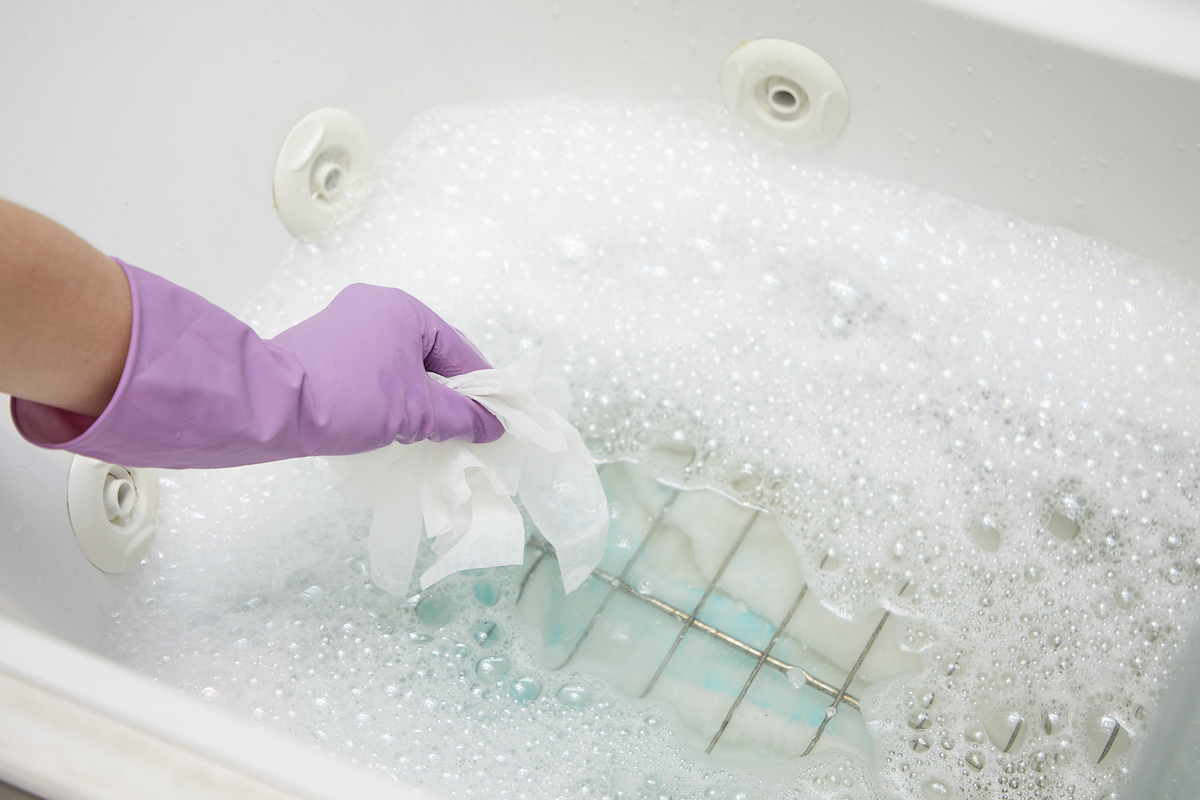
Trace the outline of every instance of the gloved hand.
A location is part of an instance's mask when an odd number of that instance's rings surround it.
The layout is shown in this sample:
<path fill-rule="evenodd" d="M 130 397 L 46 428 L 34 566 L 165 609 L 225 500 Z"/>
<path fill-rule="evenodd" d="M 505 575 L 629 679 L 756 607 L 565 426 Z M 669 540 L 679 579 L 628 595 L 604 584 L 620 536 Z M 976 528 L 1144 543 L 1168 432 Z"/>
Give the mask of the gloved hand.
<path fill-rule="evenodd" d="M 464 337 L 419 301 L 398 289 L 357 284 L 346 288 L 321 312 L 265 342 L 246 325 L 196 294 L 118 260 L 128 279 L 133 301 L 133 325 L 129 351 L 119 387 L 98 419 L 14 398 L 11 411 L 18 430 L 31 442 L 127 466 L 182 468 L 235 466 L 312 455 L 346 455 L 379 448 L 396 441 L 463 439 L 481 443 L 499 439 L 504 427 L 480 405 L 428 377 L 427 370 L 447 377 L 491 367 Z"/>

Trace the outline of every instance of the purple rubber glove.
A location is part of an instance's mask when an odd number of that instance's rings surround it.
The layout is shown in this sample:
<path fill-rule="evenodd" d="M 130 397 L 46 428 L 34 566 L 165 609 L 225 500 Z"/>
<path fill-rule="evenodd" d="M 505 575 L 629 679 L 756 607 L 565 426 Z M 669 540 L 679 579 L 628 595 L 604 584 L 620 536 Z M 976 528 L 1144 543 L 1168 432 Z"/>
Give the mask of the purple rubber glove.
<path fill-rule="evenodd" d="M 401 290 L 358 284 L 346 288 L 322 311 L 266 342 L 239 320 L 202 298 L 159 277 L 118 261 L 128 277 L 133 303 L 132 335 L 126 363 L 116 392 L 101 416 L 96 419 L 14 397 L 11 414 L 20 433 L 36 445 L 67 450 L 125 466 L 178 468 L 235 466 L 312 455 L 344 455 L 375 449 L 391 443 L 455 439 L 489 443 L 504 433 L 499 421 L 477 403 L 429 378 L 427 370 L 447 377 L 491 367 L 463 336 L 421 303 Z"/>

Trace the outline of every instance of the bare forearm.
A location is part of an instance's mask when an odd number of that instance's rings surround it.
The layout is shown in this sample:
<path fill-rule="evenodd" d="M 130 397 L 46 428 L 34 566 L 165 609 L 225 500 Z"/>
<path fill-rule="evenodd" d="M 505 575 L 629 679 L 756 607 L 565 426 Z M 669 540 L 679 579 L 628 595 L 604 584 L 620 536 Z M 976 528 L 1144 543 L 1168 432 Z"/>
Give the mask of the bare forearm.
<path fill-rule="evenodd" d="M 120 379 L 129 343 L 132 311 L 129 287 L 121 268 L 103 254 L 60 225 L 24 207 L 0 199 L 0 391 L 18 397 L 97 417 L 107 405 Z"/>

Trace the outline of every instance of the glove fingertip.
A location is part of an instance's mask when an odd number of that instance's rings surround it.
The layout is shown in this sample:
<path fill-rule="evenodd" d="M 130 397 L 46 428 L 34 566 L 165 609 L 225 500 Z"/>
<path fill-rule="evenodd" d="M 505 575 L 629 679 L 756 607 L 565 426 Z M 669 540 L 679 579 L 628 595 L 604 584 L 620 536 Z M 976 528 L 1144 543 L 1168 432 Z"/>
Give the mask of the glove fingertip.
<path fill-rule="evenodd" d="M 415 439 L 428 438 L 434 441 L 445 441 L 451 439 L 458 439 L 475 443 L 489 443 L 501 437 L 504 432 L 503 424 L 478 402 L 429 377 L 427 387 L 430 414 L 428 418 L 430 426 L 425 432 L 417 435 Z"/>
<path fill-rule="evenodd" d="M 498 440 L 505 432 L 503 425 L 498 418 L 475 402 L 478 411 L 476 418 L 473 440 L 476 444 L 489 443 Z"/>
<path fill-rule="evenodd" d="M 433 341 L 432 346 L 425 356 L 425 365 L 428 370 L 446 377 L 452 377 L 462 374 L 492 368 L 475 345 L 457 329 L 447 325 L 439 331 Z"/>

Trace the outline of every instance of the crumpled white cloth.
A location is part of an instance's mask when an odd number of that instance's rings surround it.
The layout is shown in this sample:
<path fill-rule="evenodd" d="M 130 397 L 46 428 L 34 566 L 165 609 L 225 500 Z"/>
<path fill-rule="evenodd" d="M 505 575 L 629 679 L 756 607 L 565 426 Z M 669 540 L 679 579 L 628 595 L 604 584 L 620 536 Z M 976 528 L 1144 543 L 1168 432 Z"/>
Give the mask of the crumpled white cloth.
<path fill-rule="evenodd" d="M 607 543 L 608 505 L 595 465 L 578 431 L 564 418 L 569 398 L 564 387 L 542 379 L 546 351 L 540 350 L 503 369 L 484 370 L 438 380 L 481 403 L 501 421 L 507 432 L 495 443 L 475 444 L 459 441 L 394 444 L 368 453 L 332 459 L 337 487 L 353 502 L 373 506 L 373 518 L 368 542 L 372 578 L 379 587 L 399 596 L 407 591 L 415 563 L 422 527 L 439 558 L 420 578 L 422 589 L 457 571 L 523 563 L 525 528 L 512 496 L 517 495 L 541 534 L 555 549 L 565 591 L 576 589 L 601 560 Z"/>

